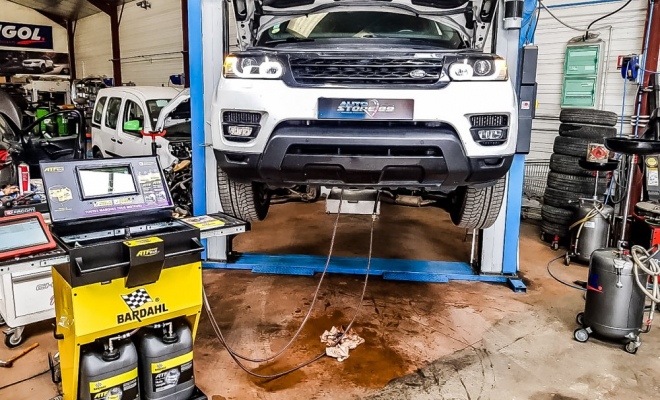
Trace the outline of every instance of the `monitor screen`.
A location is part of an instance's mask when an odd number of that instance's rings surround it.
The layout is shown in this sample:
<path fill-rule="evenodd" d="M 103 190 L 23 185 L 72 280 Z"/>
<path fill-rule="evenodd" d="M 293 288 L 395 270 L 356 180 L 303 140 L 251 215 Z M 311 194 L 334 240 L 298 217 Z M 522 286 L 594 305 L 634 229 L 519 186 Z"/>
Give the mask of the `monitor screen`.
<path fill-rule="evenodd" d="M 83 198 L 88 198 L 135 194 L 137 191 L 130 167 L 127 164 L 126 166 L 107 167 L 88 169 L 80 169 L 78 173 L 83 194 Z"/>
<path fill-rule="evenodd" d="M 0 223 L 0 252 L 4 252 L 42 245 L 49 243 L 49 240 L 38 218 L 35 217 Z"/>

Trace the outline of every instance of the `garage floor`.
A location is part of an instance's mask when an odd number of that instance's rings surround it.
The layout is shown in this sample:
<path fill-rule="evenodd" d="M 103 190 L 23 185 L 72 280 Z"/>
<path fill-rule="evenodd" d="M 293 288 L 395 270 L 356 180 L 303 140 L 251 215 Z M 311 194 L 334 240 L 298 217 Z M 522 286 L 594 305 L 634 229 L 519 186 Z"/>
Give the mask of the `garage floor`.
<path fill-rule="evenodd" d="M 619 346 L 595 341 L 581 345 L 572 339 L 575 315 L 582 309 L 582 293 L 554 282 L 546 273 L 546 262 L 558 255 L 538 240 L 538 227 L 526 223 L 522 226 L 520 263 L 528 288 L 528 294 L 516 294 L 503 285 L 453 282 L 448 284 L 403 283 L 371 278 L 356 330 L 366 340 L 343 364 L 327 357 L 286 377 L 269 382 L 252 378 L 238 368 L 215 339 L 205 316 L 202 321 L 197 338 L 195 366 L 198 383 L 212 400 L 243 399 L 499 399 L 651 399 L 660 397 L 660 385 L 657 380 L 660 369 L 660 334 L 645 335 L 639 353 L 632 357 Z M 309 305 L 318 277 L 255 275 L 248 272 L 205 270 L 205 283 L 219 323 L 231 345 L 240 353 L 260 357 L 278 350 L 296 330 Z M 375 233 L 374 257 L 464 261 L 469 258 L 469 242 L 463 242 L 464 231 L 453 227 L 444 212 L 433 208 L 417 209 L 384 205 Z M 236 250 L 326 255 L 334 217 L 323 214 L 323 203 L 275 205 L 267 222 L 254 224 L 252 232 L 236 239 Z M 326 278 L 314 314 L 290 353 L 282 359 L 256 369 L 261 373 L 273 373 L 306 360 L 323 351 L 318 335 L 333 325 L 346 324 L 351 317 L 362 286 L 362 276 L 331 275 Z M 0 386 L 47 369 L 46 354 L 57 350 L 48 322 L 29 328 L 27 343 L 40 342 L 40 347 L 8 370 L 0 370 Z M 339 256 L 367 256 L 369 217 L 344 216 L 340 222 L 335 254 Z M 57 393 L 47 374 L 38 378 L 0 392 L 0 400 L 48 399 Z M 566 268 L 558 261 L 554 269 L 567 280 L 586 279 L 587 268 L 577 265 Z M 0 346 L 0 359 L 5 359 L 15 352 Z"/>

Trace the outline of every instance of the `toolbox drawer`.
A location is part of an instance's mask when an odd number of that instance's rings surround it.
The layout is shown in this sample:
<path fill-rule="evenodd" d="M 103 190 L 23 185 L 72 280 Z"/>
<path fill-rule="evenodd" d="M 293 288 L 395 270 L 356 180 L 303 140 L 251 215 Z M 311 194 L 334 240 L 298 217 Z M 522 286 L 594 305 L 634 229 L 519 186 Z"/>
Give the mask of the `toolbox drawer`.
<path fill-rule="evenodd" d="M 54 305 L 53 289 L 51 267 L 46 267 L 28 271 L 13 273 L 11 275 L 11 287 L 13 292 L 14 302 L 14 308 L 16 317 L 21 317 L 46 311 L 53 309 Z"/>

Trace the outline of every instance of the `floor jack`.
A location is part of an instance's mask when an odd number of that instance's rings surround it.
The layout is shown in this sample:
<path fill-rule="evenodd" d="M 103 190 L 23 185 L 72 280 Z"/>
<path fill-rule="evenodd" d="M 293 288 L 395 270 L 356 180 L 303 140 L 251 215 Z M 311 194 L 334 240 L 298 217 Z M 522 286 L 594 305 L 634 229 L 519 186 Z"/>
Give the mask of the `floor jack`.
<path fill-rule="evenodd" d="M 207 398 L 195 385 L 192 350 L 202 305 L 202 282 L 201 253 L 205 250 L 200 240 L 214 236 L 222 236 L 246 229 L 245 222 L 220 214 L 176 220 L 172 218 L 173 204 L 157 157 L 141 157 L 124 159 L 89 160 L 42 164 L 41 168 L 51 213 L 53 237 L 69 257 L 69 262 L 57 265 L 53 269 L 56 322 L 54 335 L 58 341 L 61 379 L 64 400 L 113 399 L 131 400 L 138 399 L 202 400 Z"/>

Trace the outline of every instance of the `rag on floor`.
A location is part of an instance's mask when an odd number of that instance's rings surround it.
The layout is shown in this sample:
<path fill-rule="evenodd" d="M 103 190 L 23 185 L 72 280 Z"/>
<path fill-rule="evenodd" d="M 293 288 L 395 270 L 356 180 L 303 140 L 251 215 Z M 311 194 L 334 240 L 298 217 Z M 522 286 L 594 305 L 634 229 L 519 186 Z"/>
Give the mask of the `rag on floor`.
<path fill-rule="evenodd" d="M 354 349 L 359 345 L 365 342 L 365 340 L 356 334 L 352 329 L 345 333 L 343 327 L 338 328 L 333 326 L 330 331 L 325 331 L 320 338 L 322 343 L 326 343 L 326 355 L 335 358 L 340 362 L 341 362 L 349 358 L 349 352 Z"/>

